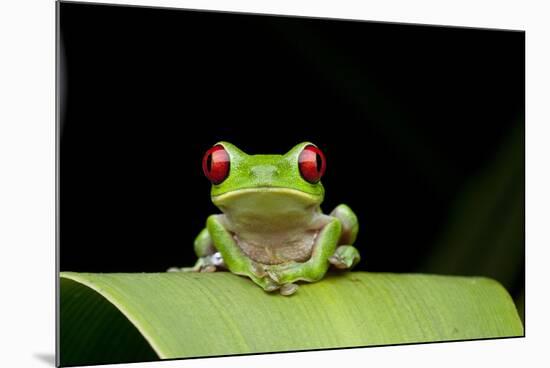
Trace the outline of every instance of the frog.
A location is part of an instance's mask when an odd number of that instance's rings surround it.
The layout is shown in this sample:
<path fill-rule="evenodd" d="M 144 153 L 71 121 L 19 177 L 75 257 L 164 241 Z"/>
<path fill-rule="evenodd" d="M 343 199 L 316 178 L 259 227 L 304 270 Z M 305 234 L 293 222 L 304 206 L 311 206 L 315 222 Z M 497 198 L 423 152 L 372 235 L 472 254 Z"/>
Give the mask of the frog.
<path fill-rule="evenodd" d="M 208 216 L 205 227 L 194 240 L 194 250 L 198 258 L 194 266 L 180 271 L 211 272 L 227 270 L 234 274 L 247 277 L 266 292 L 278 291 L 282 295 L 289 296 L 296 292 L 300 284 L 320 281 L 331 267 L 337 270 L 350 270 L 360 262 L 360 253 L 354 245 L 359 229 L 358 218 L 348 205 L 340 204 L 327 215 L 320 209 L 326 193 L 321 180 L 326 170 L 325 154 L 312 142 L 301 142 L 284 154 L 258 154 L 250 155 L 229 142 L 220 141 L 207 150 L 203 157 L 202 166 L 204 174 L 211 183 L 211 201 L 222 213 Z"/>

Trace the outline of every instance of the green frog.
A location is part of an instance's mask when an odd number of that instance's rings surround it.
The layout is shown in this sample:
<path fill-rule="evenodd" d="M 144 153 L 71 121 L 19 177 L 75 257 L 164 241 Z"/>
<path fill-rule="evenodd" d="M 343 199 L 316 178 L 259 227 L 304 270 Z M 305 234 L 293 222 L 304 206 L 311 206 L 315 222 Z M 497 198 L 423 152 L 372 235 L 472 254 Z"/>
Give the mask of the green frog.
<path fill-rule="evenodd" d="M 213 272 L 219 269 L 227 269 L 232 273 L 248 277 L 267 292 L 278 290 L 283 295 L 292 295 L 298 288 L 298 281 L 313 282 L 321 280 L 331 265 L 338 269 L 352 269 L 360 260 L 359 252 L 353 245 L 358 233 L 358 220 L 353 211 L 345 204 L 338 205 L 328 216 L 319 209 L 324 197 L 324 189 L 321 180 L 326 168 L 325 156 L 317 146 L 308 142 L 299 143 L 284 155 L 248 155 L 231 143 L 219 142 L 207 151 L 203 159 L 203 172 L 212 184 L 211 201 L 223 213 L 209 216 L 205 227 L 195 239 L 194 249 L 198 259 L 194 267 L 181 269 L 185 271 Z"/>

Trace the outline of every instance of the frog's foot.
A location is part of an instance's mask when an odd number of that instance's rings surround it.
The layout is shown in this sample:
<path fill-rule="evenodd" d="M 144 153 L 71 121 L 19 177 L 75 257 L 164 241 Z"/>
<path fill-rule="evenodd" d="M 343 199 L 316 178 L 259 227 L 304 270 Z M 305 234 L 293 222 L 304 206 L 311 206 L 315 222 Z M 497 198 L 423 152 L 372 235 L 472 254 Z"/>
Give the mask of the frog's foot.
<path fill-rule="evenodd" d="M 340 245 L 336 250 L 334 254 L 329 258 L 329 262 L 334 265 L 338 269 L 351 269 L 360 261 L 360 257 L 359 253 L 356 248 L 350 245 Z"/>
<path fill-rule="evenodd" d="M 184 268 L 175 267 L 171 267 L 167 269 L 166 272 L 182 272 Z"/>
<path fill-rule="evenodd" d="M 279 271 L 271 269 L 268 269 L 266 272 L 268 278 L 269 278 L 275 282 L 275 283 L 279 284 L 282 276 L 282 273 Z"/>
<path fill-rule="evenodd" d="M 225 269 L 226 266 L 220 253 L 216 251 L 216 253 L 210 255 L 204 256 L 199 258 L 193 267 L 181 267 L 183 268 L 172 267 L 167 270 L 167 272 L 214 272 L 219 269 Z"/>
<path fill-rule="evenodd" d="M 267 268 L 265 272 L 266 272 L 267 276 L 268 277 L 276 283 L 280 285 L 284 284 L 283 279 L 285 278 L 285 274 L 288 273 L 289 266 L 285 267 L 283 266 L 279 266 L 277 267 L 273 267 Z"/>
<path fill-rule="evenodd" d="M 281 288 L 281 285 L 278 284 L 268 277 L 265 277 L 263 280 L 265 281 L 261 283 L 262 288 L 267 292 L 272 292 Z"/>
<path fill-rule="evenodd" d="M 244 264 L 238 265 L 229 270 L 233 273 L 238 275 L 247 277 L 253 281 L 256 285 L 260 286 L 263 290 L 267 292 L 271 292 L 277 290 L 282 286 L 278 283 L 269 276 L 267 272 L 267 265 L 261 264 L 248 259 Z"/>
<path fill-rule="evenodd" d="M 267 273 L 266 270 L 265 265 L 256 262 L 252 262 L 251 265 L 251 273 L 255 276 L 259 278 L 263 278 L 266 277 Z"/>
<path fill-rule="evenodd" d="M 271 292 L 279 289 L 281 295 L 288 296 L 293 294 L 298 290 L 298 285 L 289 282 L 289 283 L 283 281 L 287 276 L 281 268 L 275 269 L 272 267 L 267 267 L 264 265 L 259 265 L 261 268 L 261 272 L 262 276 L 256 279 L 256 277 L 252 279 L 266 291 Z M 254 270 L 258 272 L 257 268 Z"/>
<path fill-rule="evenodd" d="M 198 262 L 201 261 L 201 266 L 200 264 L 199 272 L 214 272 L 219 268 L 225 268 L 225 264 L 223 258 L 220 253 L 221 252 L 217 252 L 210 255 L 205 256 L 200 258 Z"/>
<path fill-rule="evenodd" d="M 247 276 L 256 284 L 261 287 L 264 291 L 268 292 L 272 292 L 281 288 L 281 285 L 271 278 L 263 269 L 260 277 L 252 272 L 240 275 Z"/>
<path fill-rule="evenodd" d="M 290 262 L 291 263 L 273 265 L 266 268 L 266 272 L 269 278 L 273 280 L 276 283 L 281 286 L 289 285 L 299 280 L 312 281 L 312 277 L 308 277 L 307 271 L 308 269 L 306 263 Z"/>
<path fill-rule="evenodd" d="M 288 284 L 284 284 L 280 289 L 280 294 L 284 296 L 289 296 L 293 294 L 297 291 L 299 287 L 297 284 L 290 283 Z"/>

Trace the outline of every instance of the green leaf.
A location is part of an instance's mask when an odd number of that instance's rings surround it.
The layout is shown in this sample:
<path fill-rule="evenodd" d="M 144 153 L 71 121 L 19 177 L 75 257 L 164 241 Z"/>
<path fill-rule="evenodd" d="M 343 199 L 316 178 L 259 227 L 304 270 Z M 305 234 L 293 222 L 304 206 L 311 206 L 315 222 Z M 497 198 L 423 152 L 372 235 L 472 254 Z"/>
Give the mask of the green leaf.
<path fill-rule="evenodd" d="M 246 278 L 225 272 L 211 273 L 125 273 L 100 274 L 61 272 L 60 330 L 61 362 L 63 366 L 72 365 L 151 360 L 158 358 L 175 358 L 346 347 L 421 342 L 516 336 L 523 336 L 523 328 L 514 305 L 506 290 L 495 281 L 485 278 L 439 276 L 418 274 L 398 274 L 357 272 L 329 275 L 320 282 L 302 285 L 296 294 L 290 297 L 266 293 Z"/>
<path fill-rule="evenodd" d="M 504 138 L 492 159 L 487 160 L 487 166 L 468 181 L 460 190 L 447 217 L 439 239 L 434 242 L 433 250 L 424 259 L 424 263 L 416 269 L 421 272 L 440 273 L 459 275 L 473 275 L 481 273 L 497 280 L 515 294 L 516 304 L 521 310 L 524 303 L 525 231 L 525 138 L 523 122 L 519 121 L 508 136 Z"/>

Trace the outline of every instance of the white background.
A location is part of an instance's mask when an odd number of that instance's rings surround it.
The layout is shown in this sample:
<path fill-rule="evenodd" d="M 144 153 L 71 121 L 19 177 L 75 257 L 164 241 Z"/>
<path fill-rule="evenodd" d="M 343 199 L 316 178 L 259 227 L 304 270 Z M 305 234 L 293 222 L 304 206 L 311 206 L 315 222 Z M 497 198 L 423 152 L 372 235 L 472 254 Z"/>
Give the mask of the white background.
<path fill-rule="evenodd" d="M 550 98 L 550 11 L 543 1 L 381 1 L 377 2 L 272 0 L 134 1 L 108 2 L 297 15 L 513 29 L 527 30 L 527 102 L 526 231 L 527 245 L 526 338 L 491 341 L 436 344 L 299 353 L 191 360 L 123 365 L 115 367 L 203 367 L 224 365 L 229 367 L 325 366 L 396 366 L 400 364 L 425 367 L 502 366 L 549 366 L 550 333 L 549 328 L 549 254 L 550 238 L 547 230 L 549 205 L 550 177 L 550 118 L 549 114 Z M 0 367 L 53 366 L 54 343 L 54 212 L 54 55 L 54 1 L 3 0 L 0 12 L 0 247 Z"/>

